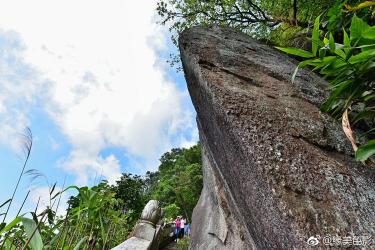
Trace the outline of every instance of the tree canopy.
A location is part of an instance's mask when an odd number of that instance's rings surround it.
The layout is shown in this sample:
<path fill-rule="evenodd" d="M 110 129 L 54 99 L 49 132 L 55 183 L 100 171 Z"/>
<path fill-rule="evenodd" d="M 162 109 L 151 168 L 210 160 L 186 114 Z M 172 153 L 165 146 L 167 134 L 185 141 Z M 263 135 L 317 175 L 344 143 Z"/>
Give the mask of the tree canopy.
<path fill-rule="evenodd" d="M 173 149 L 162 156 L 160 160 L 161 164 L 160 163 L 158 174 L 158 180 L 154 182 L 149 192 L 150 198 L 160 200 L 164 208 L 167 218 L 172 218 L 178 215 L 182 215 L 191 220 L 191 216 L 194 208 L 199 198 L 203 185 L 201 150 L 200 143 L 188 149 Z"/>
<path fill-rule="evenodd" d="M 172 40 L 176 45 L 178 34 L 187 28 L 197 25 L 207 26 L 210 25 L 216 25 L 232 27 L 260 39 L 264 39 L 277 45 L 303 47 L 307 45 L 306 40 L 306 34 L 311 31 L 315 17 L 322 15 L 322 27 L 326 29 L 340 28 L 344 22 L 350 22 L 346 17 L 351 16 L 350 12 L 363 10 L 360 0 L 341 1 L 333 0 L 282 0 L 278 1 L 266 0 L 207 0 L 203 1 L 197 0 L 159 0 L 157 4 L 157 11 L 161 19 L 161 24 L 168 26 L 172 34 Z M 326 25 L 328 19 L 335 19 L 337 22 L 330 22 L 330 28 Z"/>

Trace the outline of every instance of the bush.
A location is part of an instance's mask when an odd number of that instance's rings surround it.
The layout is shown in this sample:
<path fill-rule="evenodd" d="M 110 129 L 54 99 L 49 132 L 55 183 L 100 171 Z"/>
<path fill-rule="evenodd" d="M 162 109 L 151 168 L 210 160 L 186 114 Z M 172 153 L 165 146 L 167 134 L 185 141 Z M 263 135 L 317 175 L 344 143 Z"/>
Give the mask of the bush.
<path fill-rule="evenodd" d="M 185 237 L 186 238 L 180 239 L 177 243 L 177 249 L 180 250 L 188 250 L 189 246 L 189 238 Z"/>
<path fill-rule="evenodd" d="M 353 148 L 356 153 L 356 159 L 360 161 L 366 161 L 370 156 L 375 154 L 375 130 L 374 126 L 375 122 L 375 42 L 375 26 L 371 26 L 360 18 L 355 15 L 352 18 L 348 31 L 343 26 L 341 33 L 327 32 L 321 40 L 320 20 L 320 16 L 316 18 L 311 38 L 312 46 L 311 52 L 295 48 L 276 48 L 289 54 L 304 58 L 305 60 L 299 63 L 292 77 L 292 82 L 296 75 L 298 68 L 312 67 L 314 71 L 318 71 L 329 83 L 330 97 L 321 105 L 321 110 L 328 113 L 337 118 L 343 118 L 343 123 L 344 131 L 353 144 Z M 350 128 L 350 123 L 355 124 L 360 124 L 364 132 L 361 137 L 367 136 L 370 140 L 366 143 L 357 149 L 357 144 Z M 334 37 L 343 37 L 341 43 Z"/>

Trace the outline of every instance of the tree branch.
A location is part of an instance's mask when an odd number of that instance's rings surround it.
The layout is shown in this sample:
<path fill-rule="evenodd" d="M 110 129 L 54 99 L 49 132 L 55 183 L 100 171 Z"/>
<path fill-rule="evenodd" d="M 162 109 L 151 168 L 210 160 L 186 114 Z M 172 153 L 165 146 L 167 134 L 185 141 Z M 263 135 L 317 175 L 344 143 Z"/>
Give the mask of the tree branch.
<path fill-rule="evenodd" d="M 295 23 L 295 25 L 298 25 L 297 16 L 297 0 L 293 0 L 293 20 Z"/>

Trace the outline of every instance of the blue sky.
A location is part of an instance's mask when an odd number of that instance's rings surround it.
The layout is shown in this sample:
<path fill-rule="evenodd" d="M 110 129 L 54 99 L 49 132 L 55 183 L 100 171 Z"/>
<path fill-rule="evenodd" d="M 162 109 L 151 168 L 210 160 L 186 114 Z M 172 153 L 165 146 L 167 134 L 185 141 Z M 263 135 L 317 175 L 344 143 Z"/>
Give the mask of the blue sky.
<path fill-rule="evenodd" d="M 16 201 L 11 210 L 14 215 L 28 189 L 32 190 L 24 211 L 34 206 L 39 197 L 43 200 L 48 192 L 48 186 L 57 181 L 61 186 L 65 179 L 66 185 L 92 185 L 99 176 L 112 182 L 123 172 L 143 174 L 148 170 L 156 170 L 160 155 L 174 147 L 187 147 L 193 145 L 198 139 L 194 112 L 182 73 L 178 74 L 165 62 L 169 55 L 177 50 L 170 42 L 167 29 L 156 25 L 155 2 L 151 0 L 125 1 L 121 0 L 99 1 L 54 1 L 46 0 L 24 1 L 13 0 L 3 4 L 0 10 L 0 160 L 1 164 L 0 187 L 0 203 L 10 197 L 22 165 L 22 154 L 20 150 L 20 136 L 27 125 L 33 131 L 34 143 L 28 169 L 36 169 L 46 177 L 33 182 L 26 175 L 22 180 Z"/>

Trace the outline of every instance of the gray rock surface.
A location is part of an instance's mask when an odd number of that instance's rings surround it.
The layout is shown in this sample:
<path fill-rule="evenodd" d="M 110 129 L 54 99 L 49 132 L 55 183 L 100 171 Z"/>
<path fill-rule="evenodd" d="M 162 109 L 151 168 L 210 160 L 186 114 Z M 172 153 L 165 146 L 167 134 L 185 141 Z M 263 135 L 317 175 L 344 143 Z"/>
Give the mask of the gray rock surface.
<path fill-rule="evenodd" d="M 141 221 L 136 224 L 134 231 L 134 236 L 138 237 L 139 238 L 147 240 L 151 242 L 154 238 L 156 231 L 156 230 L 155 226 L 151 224 L 146 222 Z"/>
<path fill-rule="evenodd" d="M 150 241 L 142 239 L 136 237 L 132 237 L 130 238 L 121 244 L 112 249 L 113 250 L 142 250 L 149 249 L 150 247 Z"/>
<path fill-rule="evenodd" d="M 161 209 L 158 201 L 154 200 L 150 200 L 146 205 L 142 212 L 141 216 L 141 220 L 137 223 L 133 231 L 133 236 L 111 250 L 155 250 L 159 249 L 159 242 L 160 231 L 161 229 L 159 225 L 154 224 L 159 221 L 161 216 Z"/>
<path fill-rule="evenodd" d="M 208 149 L 204 147 L 202 153 L 204 182 L 204 186 L 198 203 L 194 210 L 192 224 L 194 229 L 191 233 L 191 249 L 239 249 L 255 249 L 252 239 L 244 225 L 242 224 L 234 205 L 232 198 L 226 190 L 227 188 L 224 181 L 221 181 L 219 174 L 212 165 L 214 161 L 210 152 L 207 151 Z"/>
<path fill-rule="evenodd" d="M 141 216 L 141 220 L 150 222 L 155 225 L 156 225 L 159 220 L 161 219 L 162 215 L 162 211 L 158 201 L 156 200 L 150 200 L 146 205 L 142 212 Z"/>
<path fill-rule="evenodd" d="M 353 160 L 353 152 L 338 122 L 319 111 L 319 105 L 326 96 L 326 83 L 310 71 L 300 70 L 293 85 L 290 80 L 296 65 L 294 60 L 265 45 L 261 45 L 246 35 L 225 28 L 204 28 L 194 27 L 182 33 L 179 41 L 181 56 L 190 94 L 196 110 L 201 142 L 204 150 L 204 190 L 193 215 L 191 249 L 310 249 L 306 239 L 312 236 L 319 236 L 319 248 L 329 248 L 321 242 L 323 237 L 337 235 L 341 237 L 368 236 L 375 237 L 375 169 L 362 166 Z"/>

